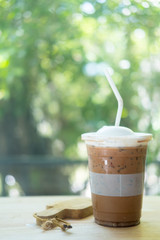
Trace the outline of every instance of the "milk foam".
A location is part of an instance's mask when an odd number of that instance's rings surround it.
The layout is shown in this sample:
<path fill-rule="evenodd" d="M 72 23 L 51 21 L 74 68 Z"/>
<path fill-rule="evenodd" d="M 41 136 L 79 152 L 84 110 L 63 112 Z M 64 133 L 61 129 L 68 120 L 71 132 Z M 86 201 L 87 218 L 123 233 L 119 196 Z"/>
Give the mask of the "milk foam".
<path fill-rule="evenodd" d="M 152 138 L 152 134 L 146 133 L 138 133 L 134 132 L 130 129 L 125 127 L 113 126 L 104 126 L 96 132 L 86 133 L 82 134 L 82 141 L 83 139 L 86 143 L 86 144 L 95 146 L 104 147 L 126 147 L 144 145 L 148 144 L 148 143 Z"/>
<path fill-rule="evenodd" d="M 103 126 L 102 128 L 97 131 L 97 135 L 108 137 L 113 136 L 121 136 L 134 135 L 134 132 L 130 129 L 125 127 L 111 126 Z"/>

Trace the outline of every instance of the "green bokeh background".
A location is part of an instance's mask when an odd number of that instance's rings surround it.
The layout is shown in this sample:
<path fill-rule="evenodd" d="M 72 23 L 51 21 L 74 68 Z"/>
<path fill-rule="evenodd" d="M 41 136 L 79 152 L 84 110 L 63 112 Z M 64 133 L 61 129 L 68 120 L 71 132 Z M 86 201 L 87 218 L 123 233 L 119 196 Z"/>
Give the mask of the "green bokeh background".
<path fill-rule="evenodd" d="M 127 0 L 117 1 L 94 0 L 90 1 L 75 0 L 27 0 L 0 0 L 0 156 L 27 155 L 49 155 L 71 159 L 86 159 L 84 147 L 80 137 L 82 133 L 97 130 L 104 125 L 114 125 L 117 109 L 117 102 L 103 73 L 103 68 L 108 67 L 111 75 L 115 82 L 124 101 L 124 108 L 120 125 L 128 127 L 137 132 L 148 132 L 153 134 L 153 141 L 149 144 L 148 163 L 159 159 L 160 151 L 160 110 L 159 106 L 160 100 L 160 23 L 159 18 L 160 4 L 156 1 Z"/>

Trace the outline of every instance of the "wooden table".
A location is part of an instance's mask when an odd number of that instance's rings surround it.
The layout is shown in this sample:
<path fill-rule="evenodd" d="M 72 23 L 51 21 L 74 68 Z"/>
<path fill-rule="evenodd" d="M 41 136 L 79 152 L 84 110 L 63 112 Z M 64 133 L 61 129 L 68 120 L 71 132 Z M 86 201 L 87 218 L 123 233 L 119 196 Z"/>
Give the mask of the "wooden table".
<path fill-rule="evenodd" d="M 95 224 L 93 216 L 88 217 L 82 220 L 69 220 L 73 227 L 65 232 L 63 232 L 60 228 L 56 228 L 52 230 L 44 232 L 40 227 L 35 224 L 35 220 L 32 216 L 34 212 L 40 211 L 44 209 L 46 205 L 55 201 L 71 199 L 72 197 L 67 196 L 53 197 L 30 197 L 8 198 L 0 198 L 0 239 L 3 240 L 37 240 L 35 239 L 42 240 L 59 240 L 63 239 L 80 240 L 78 239 L 87 240 L 110 240 L 121 239 L 125 240 L 127 239 L 156 240 L 160 240 L 160 197 L 144 197 L 143 210 L 141 221 L 141 224 L 137 226 L 126 228 L 115 228 L 105 227 Z"/>

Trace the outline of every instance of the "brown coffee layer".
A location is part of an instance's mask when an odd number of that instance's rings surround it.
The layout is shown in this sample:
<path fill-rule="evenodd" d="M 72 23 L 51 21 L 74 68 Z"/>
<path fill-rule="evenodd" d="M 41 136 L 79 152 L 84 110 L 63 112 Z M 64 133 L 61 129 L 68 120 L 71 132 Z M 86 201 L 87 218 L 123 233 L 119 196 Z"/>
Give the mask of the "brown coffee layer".
<path fill-rule="evenodd" d="M 109 197 L 97 195 L 92 193 L 93 211 L 95 219 L 101 222 L 114 222 L 118 223 L 129 222 L 138 222 L 141 216 L 142 200 L 142 195 L 127 197 Z"/>
<path fill-rule="evenodd" d="M 89 170 L 93 172 L 99 173 L 116 174 L 131 174 L 144 172 L 146 155 L 147 150 L 147 146 L 127 147 L 112 148 L 108 147 L 97 147 L 89 145 L 87 145 L 88 156 L 89 164 Z"/>

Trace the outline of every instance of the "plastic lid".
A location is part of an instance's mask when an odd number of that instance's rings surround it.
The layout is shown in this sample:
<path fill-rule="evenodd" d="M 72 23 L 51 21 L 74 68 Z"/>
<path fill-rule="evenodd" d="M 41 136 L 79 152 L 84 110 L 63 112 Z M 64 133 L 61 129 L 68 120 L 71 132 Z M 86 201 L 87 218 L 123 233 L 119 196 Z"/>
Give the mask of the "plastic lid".
<path fill-rule="evenodd" d="M 87 144 L 89 144 L 97 146 L 108 146 L 112 147 L 123 146 L 134 146 L 147 144 L 152 138 L 152 134 L 146 133 L 138 133 L 134 132 L 130 129 L 125 127 L 109 126 L 104 126 L 96 132 L 86 133 L 82 134 L 82 140 L 86 141 Z"/>

